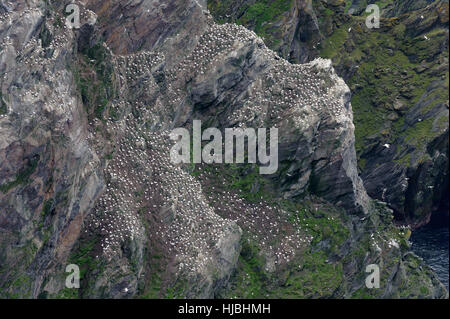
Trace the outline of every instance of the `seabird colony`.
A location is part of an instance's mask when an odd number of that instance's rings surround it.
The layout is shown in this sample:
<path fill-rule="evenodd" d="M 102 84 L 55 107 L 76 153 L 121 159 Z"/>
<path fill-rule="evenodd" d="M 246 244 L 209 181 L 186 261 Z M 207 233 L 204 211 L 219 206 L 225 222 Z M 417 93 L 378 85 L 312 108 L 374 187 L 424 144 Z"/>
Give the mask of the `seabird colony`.
<path fill-rule="evenodd" d="M 179 271 L 196 272 L 213 262 L 216 246 L 220 238 L 225 238 L 236 228 L 236 224 L 249 231 L 253 239 L 275 252 L 275 262 L 279 264 L 289 262 L 297 251 L 309 245 L 313 237 L 306 229 L 288 227 L 286 212 L 263 201 L 256 203 L 246 203 L 237 192 L 222 190 L 218 192 L 205 192 L 199 179 L 188 174 L 184 167 L 171 164 L 169 157 L 169 128 L 176 109 L 187 97 L 186 83 L 192 78 L 203 79 L 239 48 L 249 45 L 256 47 L 255 54 L 261 59 L 269 62 L 263 72 L 250 86 L 247 93 L 248 97 L 242 105 L 234 105 L 230 120 L 232 125 L 259 127 L 263 124 L 278 126 L 280 122 L 292 118 L 296 126 L 303 129 L 310 125 L 312 117 L 321 112 L 337 118 L 342 112 L 342 103 L 333 99 L 333 88 L 327 87 L 328 74 L 317 64 L 325 64 L 322 60 L 306 65 L 292 65 L 267 48 L 256 34 L 240 26 L 229 24 L 219 25 L 212 23 L 200 38 L 194 50 L 166 69 L 164 65 L 165 59 L 161 52 L 143 52 L 126 56 L 112 56 L 113 67 L 117 76 L 118 96 L 110 107 L 119 115 L 119 119 L 93 120 L 85 141 L 100 154 L 104 153 L 103 132 L 94 128 L 103 126 L 112 139 L 117 139 L 112 156 L 105 167 L 106 189 L 85 224 L 85 232 L 96 231 L 101 237 L 102 253 L 108 258 L 114 258 L 124 241 L 148 234 L 165 242 L 168 255 L 174 258 Z M 45 50 L 34 38 L 23 48 L 26 57 L 22 62 L 34 68 L 44 68 L 49 66 L 71 39 L 68 30 L 57 35 Z M 47 108 L 54 109 L 68 102 L 61 98 L 70 94 L 58 91 L 49 93 Z M 166 87 L 160 87 L 154 77 L 155 72 L 164 72 Z M 47 72 L 48 81 L 57 82 L 62 74 Z M 147 218 L 154 218 L 153 229 L 145 229 L 143 222 Z M 43 92 L 26 91 L 21 97 L 35 97 Z M 12 45 L 12 41 L 7 37 L 2 42 L 3 50 Z M 0 17 L 2 23 L 11 18 L 8 13 Z M 93 160 L 88 163 L 94 170 L 97 163 Z M 283 235 L 280 231 L 284 226 L 288 232 Z M 3 76 L 4 81 L 10 75 L 6 72 Z"/>
<path fill-rule="evenodd" d="M 326 84 L 328 75 L 314 64 L 293 66 L 266 48 L 261 39 L 252 32 L 233 24 L 217 25 L 213 24 L 200 38 L 197 45 L 192 52 L 164 72 L 166 86 L 162 89 L 152 76 L 165 61 L 161 52 L 144 52 L 127 56 L 114 56 L 114 64 L 119 78 L 120 92 L 132 92 L 140 95 L 131 99 L 119 99 L 111 106 L 119 113 L 132 112 L 120 121 L 107 121 L 108 131 L 122 136 L 113 157 L 105 171 L 108 181 L 106 191 L 98 203 L 93 220 L 88 224 L 99 229 L 104 236 L 103 248 L 106 255 L 111 255 L 118 250 L 122 241 L 126 238 L 144 234 L 138 211 L 157 218 L 158 222 L 146 231 L 155 234 L 166 242 L 169 254 L 175 256 L 179 270 L 199 271 L 214 259 L 214 244 L 225 236 L 234 222 L 249 232 L 254 240 L 274 252 L 276 264 L 289 262 L 298 250 L 304 249 L 314 238 L 307 228 L 289 227 L 286 212 L 263 201 L 256 203 L 246 202 L 238 193 L 225 190 L 209 193 L 202 188 L 201 177 L 190 176 L 183 167 L 173 165 L 169 158 L 170 142 L 167 138 L 171 121 L 176 108 L 187 97 L 186 82 L 193 78 L 206 78 L 208 74 L 238 47 L 251 44 L 256 45 L 262 58 L 271 61 L 272 65 L 250 86 L 248 98 L 242 107 L 237 107 L 231 117 L 236 126 L 247 125 L 255 126 L 266 121 L 275 124 L 291 116 L 297 125 L 303 128 L 309 126 L 308 117 L 319 111 L 328 112 L 333 116 L 338 116 L 342 110 L 340 101 L 335 101 Z M 280 229 L 286 229 L 288 233 L 281 233 Z"/>

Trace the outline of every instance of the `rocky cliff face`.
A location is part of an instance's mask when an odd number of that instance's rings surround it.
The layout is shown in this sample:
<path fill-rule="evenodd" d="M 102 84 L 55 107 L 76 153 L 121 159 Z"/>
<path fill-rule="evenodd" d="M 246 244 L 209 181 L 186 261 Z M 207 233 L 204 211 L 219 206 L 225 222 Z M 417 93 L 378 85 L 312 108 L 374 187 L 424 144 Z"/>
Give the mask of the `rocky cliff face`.
<path fill-rule="evenodd" d="M 254 32 L 233 24 L 216 24 L 202 1 L 88 1 L 77 2 L 81 10 L 81 28 L 76 30 L 65 27 L 65 2 L 21 1 L 1 8 L 0 32 L 5 40 L 1 45 L 0 62 L 3 113 L 0 118 L 0 221 L 0 281 L 2 297 L 60 298 L 249 297 L 446 297 L 447 293 L 430 269 L 408 250 L 408 231 L 392 226 L 392 211 L 368 197 L 357 171 L 353 117 L 349 88 L 335 73 L 330 60 L 318 59 L 304 64 L 292 65 L 269 49 Z M 280 132 L 279 170 L 266 178 L 259 175 L 255 165 L 173 165 L 169 158 L 169 131 L 176 126 L 190 128 L 194 119 L 202 120 L 205 127 L 278 127 Z M 371 263 L 381 264 L 383 289 L 371 291 L 364 288 L 365 266 Z M 81 289 L 65 288 L 66 264 L 77 264 L 81 270 Z"/>
<path fill-rule="evenodd" d="M 87 141 L 88 125 L 82 103 L 77 97 L 77 90 L 69 66 L 73 59 L 73 46 L 74 34 L 52 26 L 54 20 L 47 18 L 44 3 L 37 1 L 29 3 L 20 1 L 1 6 L 0 32 L 2 41 L 0 62 L 2 100 L 6 110 L 0 117 L 1 153 L 0 176 L 1 273 L 2 291 L 7 294 L 12 283 L 20 281 L 19 290 L 24 296 L 35 297 L 51 267 L 66 260 L 72 246 L 78 237 L 83 220 L 99 195 L 104 186 L 101 172 L 98 168 L 100 160 Z M 22 271 L 27 268 L 33 277 Z M 49 29 L 59 31 L 50 33 Z"/>
<path fill-rule="evenodd" d="M 366 27 L 364 18 L 366 6 L 376 1 L 321 1 L 315 2 L 299 0 L 283 2 L 285 6 L 279 7 L 276 1 L 246 1 L 241 7 L 232 1 L 210 1 L 208 6 L 218 21 L 234 21 L 253 29 L 260 35 L 265 37 L 266 43 L 284 57 L 296 63 L 311 61 L 318 56 L 332 59 L 336 71 L 351 87 L 356 129 L 356 147 L 362 179 L 370 196 L 386 202 L 394 209 L 397 221 L 418 227 L 428 222 L 433 212 L 448 211 L 448 142 L 448 57 L 448 1 L 387 1 L 380 7 L 381 19 L 381 28 L 371 30 Z M 275 44 L 270 37 L 281 40 Z"/>

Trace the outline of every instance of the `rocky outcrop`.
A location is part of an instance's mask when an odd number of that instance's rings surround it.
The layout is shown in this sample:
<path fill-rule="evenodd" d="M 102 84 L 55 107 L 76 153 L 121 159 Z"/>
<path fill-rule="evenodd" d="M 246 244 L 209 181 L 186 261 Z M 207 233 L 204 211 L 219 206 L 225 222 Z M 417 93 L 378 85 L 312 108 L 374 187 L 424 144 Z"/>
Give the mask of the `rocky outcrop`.
<path fill-rule="evenodd" d="M 289 61 L 299 63 L 304 63 L 314 60 L 318 55 L 318 50 L 317 45 L 323 38 L 318 19 L 312 5 L 312 1 L 301 0 L 264 2 L 265 1 L 245 1 L 239 0 L 217 1 L 208 1 L 208 8 L 214 16 L 219 22 L 234 22 L 244 25 L 253 30 L 262 37 L 267 45 Z"/>
<path fill-rule="evenodd" d="M 315 175 L 317 179 L 316 184 L 322 196 L 328 196 L 331 201 L 350 193 L 350 199 L 341 202 L 349 208 L 357 202 L 364 206 L 364 191 L 353 185 L 360 184 L 356 172 L 351 171 L 356 160 L 352 154 L 353 142 L 353 129 L 349 90 L 343 81 L 336 76 L 329 62 L 318 60 L 310 64 L 295 68 L 267 50 L 255 35 L 244 30 L 230 25 L 221 26 L 211 25 L 207 15 L 200 19 L 194 13 L 190 13 L 187 19 L 205 20 L 203 31 L 199 22 L 195 24 L 195 29 L 183 30 L 181 34 L 168 39 L 168 43 L 156 42 L 144 35 L 135 41 L 141 43 L 141 48 L 158 48 L 165 56 L 164 68 L 170 70 L 180 63 L 178 76 L 183 78 L 183 74 L 191 82 L 187 97 L 179 96 L 178 100 L 188 100 L 175 110 L 177 115 L 176 122 L 170 125 L 176 127 L 197 118 L 207 120 L 211 114 L 225 112 L 224 116 L 212 123 L 220 127 L 231 127 L 239 123 L 255 128 L 258 123 L 279 126 L 282 131 L 312 132 L 301 141 L 293 134 L 285 134 L 289 140 L 281 142 L 282 161 L 301 153 L 304 159 L 298 158 L 297 164 L 304 161 L 304 167 L 286 167 L 293 176 L 288 180 L 280 183 L 297 190 L 288 192 L 287 197 L 298 196 L 305 192 L 310 186 L 308 179 L 300 185 L 289 186 L 297 179 L 305 180 L 304 175 Z M 128 14 L 133 21 L 133 15 L 147 8 L 143 3 L 141 7 L 122 8 L 120 4 L 111 2 L 105 21 L 119 20 L 115 13 Z M 117 34 L 124 34 L 118 30 L 105 39 L 114 52 L 133 51 L 133 47 L 123 48 L 123 41 L 114 42 Z M 181 46 L 185 50 L 184 32 L 189 33 L 196 41 L 191 54 L 178 52 L 173 49 Z M 162 16 L 155 16 L 147 29 L 154 37 L 159 31 L 151 29 Z M 158 38 L 164 38 L 167 29 L 177 29 L 178 20 L 167 18 L 167 21 L 173 21 L 174 26 L 167 27 Z M 169 5 L 170 10 L 164 11 L 164 19 L 172 16 L 178 7 Z M 236 31 L 237 35 L 222 43 L 221 37 Z M 315 138 L 317 144 L 306 154 L 303 146 L 310 145 Z M 340 189 L 329 191 L 334 183 L 343 185 Z M 328 162 L 331 153 L 337 153 L 336 161 Z M 270 87 L 271 92 L 265 99 L 262 95 Z M 98 27 L 102 30 L 111 27 L 105 23 Z M 301 89 L 314 91 L 309 97 Z M 324 186 L 327 179 L 334 181 L 330 186 Z M 165 75 L 166 83 L 162 84 L 174 86 Z M 122 21 L 120 30 L 125 29 L 126 22 Z M 271 96 L 282 95 L 282 101 Z M 254 114 L 257 107 L 263 111 L 258 114 Z M 290 150 L 293 144 L 301 145 L 297 148 Z M 302 80 L 299 72 L 309 79 Z M 99 9 L 93 3 L 92 10 Z M 166 58 L 166 49 L 171 48 Z M 160 10 L 152 10 L 154 15 Z M 323 126 L 323 133 L 318 130 Z M 213 34 L 208 36 L 206 30 Z M 203 8 L 198 9 L 203 13 Z M 315 164 L 317 169 L 312 169 Z"/>
<path fill-rule="evenodd" d="M 356 146 L 361 176 L 370 196 L 387 202 L 394 209 L 397 221 L 418 227 L 428 222 L 433 212 L 439 213 L 447 197 L 442 193 L 446 188 L 448 153 L 445 143 L 437 143 L 448 135 L 448 99 L 446 79 L 448 64 L 448 3 L 444 1 L 391 1 L 381 7 L 381 29 L 369 30 L 360 17 L 368 5 L 375 1 L 319 1 L 312 6 L 309 1 L 292 1 L 292 11 L 284 8 L 276 15 L 270 15 L 271 7 L 265 6 L 263 1 L 254 1 L 248 6 L 235 6 L 228 3 L 211 0 L 208 5 L 217 20 L 236 21 L 253 29 L 262 36 L 267 31 L 256 28 L 255 22 L 265 18 L 263 25 L 272 26 L 271 33 L 283 33 L 281 43 L 265 42 L 282 56 L 298 63 L 310 61 L 319 56 L 331 58 L 336 71 L 351 87 L 356 129 Z M 278 28 L 285 16 L 289 16 L 289 21 L 297 30 L 293 33 L 291 27 Z M 261 12 L 254 15 L 256 8 L 261 8 Z M 292 51 L 283 50 L 287 45 Z"/>
<path fill-rule="evenodd" d="M 448 85 L 445 81 L 448 58 L 448 29 L 444 12 L 448 12 L 448 3 L 436 1 L 424 8 L 405 14 L 389 25 L 388 19 L 385 27 L 380 30 L 386 38 L 392 37 L 403 44 L 386 48 L 388 54 L 396 60 L 401 58 L 405 62 L 400 62 L 390 70 L 388 65 L 379 63 L 371 75 L 369 70 L 364 68 L 364 59 L 350 82 L 354 89 L 356 131 L 361 172 L 366 188 L 371 196 L 387 202 L 394 210 L 398 221 L 409 224 L 415 228 L 428 222 L 433 212 L 440 214 L 443 202 L 448 198 L 444 193 L 448 177 L 448 147 L 445 142 L 437 142 L 448 139 L 448 92 Z M 366 86 L 374 86 L 389 90 L 391 98 L 384 100 L 363 91 Z M 367 117 L 371 107 L 377 108 L 378 119 L 370 121 Z M 371 99 L 371 106 L 360 99 Z M 405 31 L 397 33 L 401 29 Z"/>
<path fill-rule="evenodd" d="M 386 14 L 386 16 L 392 17 L 399 16 L 406 13 L 424 8 L 434 2 L 433 0 L 423 0 L 415 1 L 407 0 L 399 1 L 401 0 L 396 0 L 391 3 L 385 8 Z"/>
<path fill-rule="evenodd" d="M 36 297 L 44 279 L 51 271 L 52 265 L 63 262 L 77 238 L 84 218 L 104 187 L 101 171 L 97 169 L 102 163 L 85 140 L 88 124 L 74 84 L 73 76 L 66 66 L 72 61 L 72 42 L 75 35 L 62 29 L 57 32 L 50 32 L 52 20 L 48 19 L 43 4 L 38 1 L 19 1 L 1 7 L 3 11 L 0 21 L 1 46 L 0 65 L 2 99 L 6 106 L 6 113 L 0 116 L 0 192 L 1 270 L 2 296 L 13 296 L 20 290 L 28 297 Z M 15 287 L 16 279 L 21 277 L 22 285 Z"/>

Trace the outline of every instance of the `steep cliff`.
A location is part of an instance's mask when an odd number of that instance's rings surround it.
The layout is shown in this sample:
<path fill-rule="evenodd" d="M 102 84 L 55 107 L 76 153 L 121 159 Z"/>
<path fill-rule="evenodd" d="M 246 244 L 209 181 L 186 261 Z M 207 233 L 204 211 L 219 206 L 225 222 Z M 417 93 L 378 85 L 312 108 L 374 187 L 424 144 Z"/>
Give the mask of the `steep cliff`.
<path fill-rule="evenodd" d="M 77 96 L 77 90 L 70 67 L 73 60 L 73 42 L 76 35 L 57 26 L 56 20 L 47 16 L 48 10 L 43 2 L 35 1 L 27 4 L 24 0 L 1 6 L 0 31 L 2 41 L 0 63 L 2 100 L 6 110 L 0 117 L 0 211 L 1 239 L 0 250 L 2 295 L 15 294 L 35 298 L 52 266 L 65 262 L 72 246 L 78 237 L 83 220 L 104 187 L 101 171 L 102 162 L 86 140 L 89 125 L 81 101 Z"/>
<path fill-rule="evenodd" d="M 337 72 L 351 88 L 356 130 L 356 148 L 361 176 L 370 196 L 386 202 L 394 209 L 397 221 L 417 227 L 428 222 L 432 213 L 448 212 L 448 99 L 448 1 L 407 1 L 403 0 L 378 2 L 374 1 L 246 1 L 241 6 L 235 1 L 221 1 L 209 0 L 209 8 L 218 21 L 228 21 L 245 25 L 264 37 L 268 46 L 290 61 L 302 64 L 319 56 L 332 59 Z M 368 29 L 365 24 L 366 6 L 376 3 L 380 6 L 381 19 L 380 28 Z M 280 39 L 275 43 L 271 38 Z"/>
<path fill-rule="evenodd" d="M 235 24 L 216 24 L 202 1 L 76 1 L 81 11 L 81 29 L 69 29 L 65 22 L 65 2 L 37 1 L 19 1 L 10 6 L 2 5 L 0 66 L 3 113 L 0 119 L 0 222 L 0 284 L 2 297 L 58 298 L 253 297 L 335 297 L 416 297 L 441 298 L 449 295 L 431 270 L 408 250 L 409 230 L 392 226 L 393 212 L 382 203 L 370 199 L 357 172 L 353 118 L 349 87 L 336 74 L 329 60 L 319 58 L 308 63 L 293 65 L 271 51 L 255 33 Z M 171 162 L 169 132 L 176 127 L 190 128 L 193 120 L 202 120 L 204 127 L 279 127 L 279 171 L 267 177 L 258 174 L 257 165 L 176 165 Z M 366 264 L 380 264 L 382 289 L 368 290 L 364 285 Z M 74 263 L 81 268 L 81 289 L 65 288 L 65 266 Z"/>

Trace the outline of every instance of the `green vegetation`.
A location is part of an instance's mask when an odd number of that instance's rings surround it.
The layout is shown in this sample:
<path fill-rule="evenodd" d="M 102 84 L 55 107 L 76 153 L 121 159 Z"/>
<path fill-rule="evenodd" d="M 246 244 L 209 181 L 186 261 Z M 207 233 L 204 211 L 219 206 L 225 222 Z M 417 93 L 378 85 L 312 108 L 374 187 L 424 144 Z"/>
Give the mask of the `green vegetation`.
<path fill-rule="evenodd" d="M 84 104 L 88 113 L 95 115 L 98 119 L 103 119 L 103 114 L 109 103 L 113 98 L 115 94 L 113 83 L 113 68 L 109 62 L 108 64 L 109 55 L 106 49 L 100 44 L 98 44 L 84 51 L 79 57 L 77 67 L 73 73 Z"/>
<path fill-rule="evenodd" d="M 235 274 L 231 277 L 229 289 L 225 293 L 225 298 L 312 298 L 331 297 L 344 280 L 344 273 L 342 263 L 332 263 L 327 260 L 327 254 L 323 251 L 306 251 L 303 255 L 288 263 L 288 264 L 277 269 L 275 273 L 268 273 L 265 269 L 265 259 L 257 243 L 250 239 L 245 233 L 241 241 L 242 249 Z"/>
<path fill-rule="evenodd" d="M 412 107 L 424 93 L 432 79 L 418 74 L 414 71 L 415 64 L 411 63 L 406 55 L 399 50 L 392 53 L 387 49 L 395 39 L 384 33 L 376 34 L 371 32 L 365 45 L 370 47 L 364 50 L 371 50 L 371 55 L 359 65 L 358 71 L 350 81 L 351 86 L 358 85 L 360 89 L 355 90 L 352 99 L 352 104 L 355 115 L 356 150 L 360 153 L 367 144 L 366 137 L 381 136 L 383 140 L 393 142 L 402 127 L 393 123 L 398 120 L 406 110 Z M 394 110 L 395 103 L 403 103 L 402 109 Z M 391 119 L 390 114 L 398 114 Z"/>
<path fill-rule="evenodd" d="M 14 299 L 27 298 L 31 298 L 32 288 L 33 281 L 26 269 L 30 266 L 34 259 L 38 249 L 33 241 L 29 240 L 21 247 L 13 247 L 12 252 L 16 258 L 14 265 L 5 267 L 0 263 L 0 274 L 2 277 L 2 283 L 0 286 L 0 298 L 10 298 Z M 6 242 L 4 242 L 0 248 L 0 257 L 3 258 L 4 256 Z"/>
<path fill-rule="evenodd" d="M 9 291 L 4 291 L 3 298 L 13 299 L 17 299 L 30 298 L 31 296 L 31 291 L 32 281 L 30 277 L 25 273 L 23 273 L 18 276 L 11 284 L 8 288 Z M 11 292 L 11 291 L 15 291 L 16 292 Z M 2 296 L 1 293 L 0 296 Z"/>
<path fill-rule="evenodd" d="M 405 137 L 405 141 L 409 144 L 414 145 L 420 149 L 422 149 L 427 145 L 425 144 L 432 139 L 434 134 L 432 130 L 434 118 L 430 118 L 423 121 L 415 123 L 415 126 L 409 128 L 403 133 Z"/>
<path fill-rule="evenodd" d="M 281 20 L 283 15 L 292 8 L 293 0 L 258 0 L 251 4 L 244 3 L 241 7 L 237 8 L 236 17 L 229 21 L 225 16 L 230 7 L 233 6 L 233 2 L 229 0 L 225 0 L 221 1 L 217 0 L 208 1 L 208 9 L 216 16 L 219 23 L 228 22 L 233 22 L 237 24 L 243 25 L 252 29 L 259 35 L 265 39 L 266 43 L 270 46 L 278 46 L 281 42 L 278 27 L 274 27 L 272 23 Z"/>
<path fill-rule="evenodd" d="M 137 298 L 148 299 L 156 299 L 164 297 L 163 277 L 167 266 L 167 262 L 165 260 L 163 256 L 163 252 L 158 248 L 155 242 L 150 241 L 148 249 L 145 255 L 145 259 L 144 263 L 145 267 L 145 272 L 146 274 L 141 287 L 139 287 L 140 292 Z M 167 298 L 174 298 L 183 292 L 178 290 L 177 289 L 178 285 L 174 285 L 173 287 L 166 292 Z M 144 221 L 147 230 L 151 226 L 145 221 Z"/>
<path fill-rule="evenodd" d="M 94 249 L 97 242 L 97 238 L 93 238 L 89 239 L 80 240 L 77 246 L 72 251 L 70 256 L 68 260 L 69 263 L 77 265 L 80 269 L 80 280 L 88 276 L 89 272 L 102 270 L 101 263 L 99 259 L 95 258 L 94 253 Z"/>
<path fill-rule="evenodd" d="M 338 257 L 341 253 L 342 246 L 350 239 L 349 225 L 344 212 L 336 210 L 332 205 L 315 198 L 305 198 L 298 202 L 276 199 L 271 181 L 258 174 L 256 165 L 248 164 L 222 166 L 201 165 L 201 170 L 191 166 L 192 174 L 203 178 L 203 174 L 219 181 L 207 189 L 214 187 L 214 193 L 229 190 L 236 192 L 248 203 L 263 202 L 273 206 L 278 206 L 287 212 L 286 221 L 301 232 L 302 236 L 314 238 L 309 246 L 298 251 L 296 257 L 283 266 L 278 266 L 273 274 L 266 269 L 266 251 L 245 226 L 241 225 L 244 232 L 241 242 L 242 248 L 235 273 L 232 277 L 228 288 L 221 292 L 221 296 L 228 298 L 298 298 L 331 297 L 344 280 L 343 261 Z M 336 256 L 333 262 L 328 261 L 326 257 Z M 269 244 L 277 246 L 279 244 L 276 239 Z M 285 226 L 281 230 L 282 234 L 286 232 Z M 361 261 L 364 256 L 366 249 L 362 254 Z"/>
<path fill-rule="evenodd" d="M 76 289 L 64 287 L 55 297 L 54 295 L 54 299 L 78 299 L 79 297 L 78 293 L 80 289 Z"/>
<path fill-rule="evenodd" d="M 337 251 L 339 247 L 349 236 L 349 232 L 347 228 L 340 219 L 339 213 L 330 214 L 331 208 L 330 206 L 330 212 L 323 208 L 319 209 L 312 209 L 306 205 L 302 206 L 300 203 L 297 207 L 302 207 L 297 210 L 292 212 L 290 219 L 292 224 L 303 229 L 307 229 L 309 234 L 314 237 L 312 244 L 315 245 L 323 241 L 326 241 L 330 243 L 330 251 Z"/>
<path fill-rule="evenodd" d="M 326 58 L 332 58 L 338 54 L 340 53 L 341 46 L 344 44 L 347 38 L 348 34 L 346 29 L 344 28 L 347 26 L 343 26 L 335 31 L 332 35 L 324 40 L 324 44 L 322 44 L 321 51 L 321 57 Z"/>
<path fill-rule="evenodd" d="M 272 200 L 272 195 L 266 191 L 266 186 L 268 186 L 267 180 L 258 172 L 259 168 L 255 165 L 247 164 L 237 165 L 239 164 L 231 164 L 229 171 L 232 178 L 230 185 L 231 185 L 231 188 L 238 189 L 242 191 L 241 196 L 247 200 L 251 202 L 258 202 L 263 198 L 266 200 Z"/>
<path fill-rule="evenodd" d="M 429 102 L 421 111 L 422 116 L 426 116 L 428 112 L 433 110 L 438 104 L 447 102 L 448 100 L 448 91 L 444 88 L 436 88 L 427 98 Z M 448 85 L 447 83 L 447 87 L 448 89 Z"/>
<path fill-rule="evenodd" d="M 436 27 L 419 36 L 413 36 L 411 31 L 406 29 L 407 22 L 419 17 L 420 13 L 414 11 L 397 18 L 382 18 L 380 29 L 370 30 L 365 27 L 365 16 L 369 14 L 362 10 L 361 16 L 353 16 L 346 14 L 353 1 L 349 0 L 339 4 L 344 11 L 336 10 L 336 3 L 330 4 L 325 1 L 314 1 L 313 5 L 323 37 L 318 48 L 320 57 L 331 59 L 337 68 L 350 75 L 345 79 L 352 91 L 352 105 L 354 113 L 356 144 L 359 165 L 362 170 L 366 167 L 367 159 L 363 157 L 365 149 L 376 143 L 385 143 L 398 145 L 397 152 L 403 156 L 395 160 L 401 165 L 409 166 L 413 158 L 423 158 L 424 147 L 430 140 L 443 132 L 448 125 L 443 119 L 431 129 L 427 117 L 433 116 L 433 110 L 448 103 L 448 70 L 437 71 L 436 61 L 448 61 L 448 51 L 442 52 L 442 43 L 446 42 L 448 32 L 445 28 Z M 240 9 L 235 9 L 231 0 L 209 0 L 208 5 L 211 12 L 221 22 L 234 22 L 245 25 L 264 38 L 267 45 L 274 50 L 278 50 L 279 44 L 275 40 L 281 29 L 272 26 L 283 22 L 283 17 L 291 7 L 292 2 L 287 1 L 283 4 L 278 1 L 257 1 Z M 424 122 L 409 128 L 405 124 L 404 119 L 407 112 L 424 98 L 425 105 L 421 110 Z M 393 0 L 382 0 L 374 2 L 382 9 L 393 4 Z M 447 77 L 441 86 L 431 88 L 431 84 L 443 76 Z M 430 24 L 438 13 L 433 11 L 422 22 Z M 437 11 L 448 10 L 448 4 L 442 4 Z M 363 1 L 358 4 L 359 8 L 366 8 L 368 1 Z M 406 152 L 412 146 L 417 154 L 413 157 L 410 151 Z"/>
<path fill-rule="evenodd" d="M 239 258 L 237 271 L 231 279 L 231 289 L 225 293 L 228 298 L 265 298 L 269 292 L 268 291 L 266 286 L 268 278 L 263 270 L 264 268 L 264 261 L 260 254 L 257 244 L 250 240 L 250 239 L 245 233 L 241 240 L 242 248 Z"/>
<path fill-rule="evenodd" d="M 168 299 L 181 299 L 185 298 L 185 292 L 189 287 L 187 281 L 182 279 L 178 279 L 173 286 L 169 287 L 166 289 L 165 298 Z"/>
<path fill-rule="evenodd" d="M 347 81 L 352 90 L 352 105 L 354 114 L 356 145 L 360 168 L 364 169 L 366 162 L 361 156 L 368 145 L 381 142 L 398 145 L 397 153 L 402 153 L 410 146 L 414 146 L 417 151 L 421 153 L 425 152 L 424 147 L 431 139 L 442 133 L 447 125 L 438 125 L 438 129 L 432 130 L 432 119 L 425 119 L 412 127 L 405 126 L 404 117 L 407 112 L 425 96 L 428 103 L 421 111 L 424 117 L 437 106 L 448 103 L 448 86 L 429 89 L 432 82 L 436 80 L 436 75 L 428 61 L 432 58 L 442 53 L 448 59 L 448 52 L 441 53 L 440 44 L 445 40 L 445 31 L 441 29 L 436 29 L 426 34 L 427 38 L 422 35 L 415 37 L 405 35 L 406 25 L 396 20 L 385 22 L 393 25 L 372 31 L 366 29 L 360 17 L 351 17 L 349 22 L 341 25 L 328 37 L 324 41 L 321 47 L 320 55 L 325 58 L 332 58 L 334 65 L 346 68 L 357 66 L 356 70 Z M 411 153 L 405 153 L 404 157 L 398 159 L 398 164 L 410 166 Z M 391 1 L 380 1 L 379 4 L 386 5 Z M 397 141 L 399 137 L 405 139 L 401 142 Z"/>
<path fill-rule="evenodd" d="M 147 286 L 145 289 L 144 293 L 141 294 L 140 298 L 145 299 L 154 299 L 161 298 L 162 286 L 162 276 L 164 269 L 161 255 L 154 255 L 150 257 L 148 262 L 150 274 L 146 280 L 147 282 Z M 172 292 L 173 295 L 173 289 Z"/>
<path fill-rule="evenodd" d="M 39 39 L 41 39 L 42 47 L 45 48 L 49 47 L 53 39 L 53 36 L 50 31 L 47 27 L 45 23 L 43 23 L 39 34 Z"/>
<path fill-rule="evenodd" d="M 327 262 L 327 258 L 324 252 L 320 251 L 305 254 L 296 272 L 293 268 L 290 272 L 289 276 L 284 284 L 275 293 L 276 298 L 317 298 L 332 297 L 335 290 L 337 290 L 344 279 L 343 267 L 341 263 L 334 264 Z"/>
<path fill-rule="evenodd" d="M 0 115 L 4 115 L 7 114 L 7 106 L 4 100 L 3 101 L 3 96 L 1 90 L 0 93 Z"/>
<path fill-rule="evenodd" d="M 45 216 L 49 214 L 53 208 L 54 202 L 54 200 L 52 199 L 50 199 L 46 201 L 43 206 L 42 215 Z"/>
<path fill-rule="evenodd" d="M 12 189 L 20 185 L 25 185 L 29 183 L 30 183 L 30 177 L 34 172 L 37 167 L 39 160 L 38 158 L 34 158 L 30 160 L 29 159 L 26 165 L 17 175 L 14 181 L 8 182 L 2 185 L 0 185 L 0 190 L 1 192 L 6 193 Z"/>
<path fill-rule="evenodd" d="M 278 18 L 284 13 L 290 9 L 292 5 L 292 0 L 277 0 L 273 1 L 265 0 L 261 0 L 248 7 L 248 9 L 244 9 L 245 12 L 237 21 L 238 24 L 246 25 L 253 24 L 255 32 L 264 36 L 268 30 L 267 23 L 274 22 Z"/>

